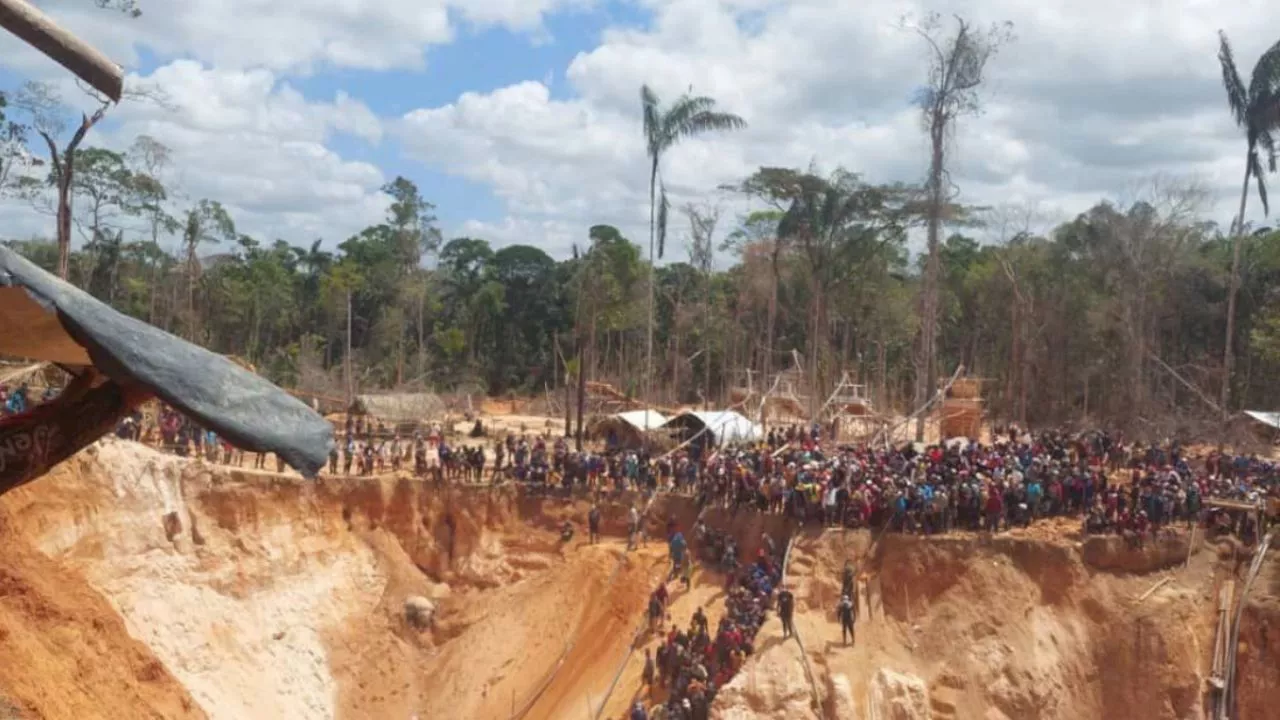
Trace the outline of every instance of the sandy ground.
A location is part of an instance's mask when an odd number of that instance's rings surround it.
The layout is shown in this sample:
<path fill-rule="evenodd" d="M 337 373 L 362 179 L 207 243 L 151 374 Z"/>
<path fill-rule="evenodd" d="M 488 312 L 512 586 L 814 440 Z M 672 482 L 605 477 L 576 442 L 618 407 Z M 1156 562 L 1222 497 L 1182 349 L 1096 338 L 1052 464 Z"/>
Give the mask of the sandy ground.
<path fill-rule="evenodd" d="M 109 440 L 74 458 L 37 483 L 0 497 L 0 653 L 0 718 L 12 707 L 29 717 L 508 718 L 514 709 L 531 718 L 583 718 L 603 704 L 603 717 L 618 718 L 640 694 L 644 650 L 656 647 L 650 636 L 631 648 L 649 593 L 666 571 L 665 548 L 658 544 L 627 554 L 620 539 L 624 505 L 604 506 L 606 539 L 593 547 L 581 535 L 586 503 L 519 497 L 512 489 L 434 488 L 406 477 L 304 481 L 295 476 L 198 465 L 127 443 Z M 760 631 L 758 653 L 716 700 L 715 718 L 806 717 L 1083 720 L 1101 717 L 1172 720 L 1201 717 L 1218 591 L 1243 558 L 1230 543 L 1189 546 L 1184 535 L 1132 550 L 1116 538 L 1079 539 L 1078 523 L 1064 519 L 992 538 L 970 535 L 924 538 L 889 535 L 873 546 L 867 533 L 805 530 L 796 542 L 790 569 L 803 645 L 782 639 L 774 618 Z M 1271 561 L 1245 611 L 1239 649 L 1242 718 L 1266 717 L 1280 699 L 1280 632 L 1280 562 Z M 834 616 L 841 566 L 855 558 L 867 582 L 856 644 L 844 646 Z M 715 624 L 722 610 L 721 578 L 706 572 L 686 594 L 676 582 L 667 621 L 686 625 L 699 605 Z M 749 555 L 763 531 L 782 538 L 788 527 L 781 518 L 710 511 L 707 522 L 735 533 Z M 437 607 L 434 626 L 423 631 L 405 622 L 403 604 L 412 595 L 431 599 Z M 686 525 L 697 511 L 686 500 L 666 498 L 653 515 L 658 526 L 670 515 Z M 580 535 L 564 546 L 556 531 L 565 518 L 576 522 Z M 620 667 L 620 680 L 606 702 L 603 697 Z"/>
<path fill-rule="evenodd" d="M 794 551 L 789 581 L 797 588 L 797 626 L 811 664 L 825 717 L 844 716 L 841 709 L 857 708 L 868 717 L 1017 719 L 1024 718 L 1084 719 L 1106 717 L 1185 719 L 1199 716 L 1215 613 L 1212 599 L 1220 570 L 1210 552 L 1198 553 L 1188 570 L 1180 569 L 1187 545 L 1138 553 L 1112 549 L 1094 554 L 1065 539 L 1005 536 L 992 541 L 960 536 L 933 540 L 890 535 L 861 565 L 863 596 L 855 643 L 844 645 L 835 614 L 844 559 L 864 557 L 868 538 L 829 533 L 801 539 Z M 808 696 L 807 679 L 796 671 L 796 648 L 769 647 L 768 638 L 781 635 L 775 619 L 762 628 L 763 650 L 752 662 L 740 688 L 723 693 L 717 704 L 720 717 L 742 717 L 743 705 L 784 704 Z M 1127 565 L 1125 573 L 1097 570 L 1087 558 Z M 1136 599 L 1162 579 L 1167 568 L 1173 578 L 1139 603 Z"/>
<path fill-rule="evenodd" d="M 663 631 L 657 634 L 645 633 L 634 651 L 627 659 L 615 691 L 609 698 L 603 714 L 604 718 L 624 718 L 635 700 L 643 700 L 646 707 L 666 697 L 661 688 L 646 688 L 642 681 L 645 652 L 655 653 L 665 637 L 665 632 L 674 624 L 687 630 L 697 609 L 701 607 L 708 620 L 709 627 L 713 630 L 718 626 L 724 610 L 724 577 L 717 573 L 698 570 L 695 574 L 689 590 L 685 591 L 679 581 L 668 583 L 671 600 L 664 618 Z"/>

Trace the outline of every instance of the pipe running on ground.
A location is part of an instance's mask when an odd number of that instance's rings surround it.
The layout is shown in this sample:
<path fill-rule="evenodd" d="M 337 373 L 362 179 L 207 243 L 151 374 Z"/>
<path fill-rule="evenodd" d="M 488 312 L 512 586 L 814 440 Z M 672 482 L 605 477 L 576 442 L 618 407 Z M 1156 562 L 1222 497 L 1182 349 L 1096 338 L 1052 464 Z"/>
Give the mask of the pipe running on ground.
<path fill-rule="evenodd" d="M 1230 718 L 1238 720 L 1237 695 L 1235 691 L 1237 650 L 1238 646 L 1241 620 L 1250 590 L 1260 571 L 1266 554 L 1272 542 L 1274 533 L 1269 531 L 1258 547 L 1253 558 L 1242 589 L 1236 601 L 1236 607 L 1230 631 L 1230 638 L 1226 648 L 1227 658 L 1224 682 L 1225 696 L 1219 708 L 1219 718 Z"/>

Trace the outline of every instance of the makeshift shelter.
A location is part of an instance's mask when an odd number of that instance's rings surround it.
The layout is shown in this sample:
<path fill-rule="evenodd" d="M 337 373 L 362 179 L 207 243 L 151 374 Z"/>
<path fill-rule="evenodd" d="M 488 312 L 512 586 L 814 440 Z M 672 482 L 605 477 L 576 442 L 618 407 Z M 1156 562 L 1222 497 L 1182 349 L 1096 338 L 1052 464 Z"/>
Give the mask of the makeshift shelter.
<path fill-rule="evenodd" d="M 764 435 L 762 427 L 735 411 L 689 411 L 676 416 L 666 423 L 665 427 L 682 441 L 692 440 L 691 445 L 703 447 L 740 442 L 753 442 L 761 440 Z"/>
<path fill-rule="evenodd" d="M 598 417 L 592 421 L 589 428 L 589 435 L 594 438 L 605 440 L 610 449 L 621 447 L 638 448 L 642 446 L 648 433 L 663 427 L 669 421 L 666 417 L 653 410 L 634 410 Z"/>
<path fill-rule="evenodd" d="M 378 394 L 358 395 L 353 405 L 353 412 L 365 414 L 384 421 L 397 423 L 406 422 L 417 422 L 435 418 L 445 413 L 445 405 L 437 395 L 430 393 L 400 393 L 398 394 Z"/>
<path fill-rule="evenodd" d="M 422 428 L 423 423 L 443 416 L 446 412 L 445 404 L 440 397 L 432 393 L 388 393 L 358 395 L 352 405 L 350 412 L 354 415 L 363 415 L 391 426 L 394 433 L 405 435 L 412 435 Z"/>
<path fill-rule="evenodd" d="M 1243 411 L 1247 423 L 1254 436 L 1263 441 L 1270 442 L 1276 442 L 1280 437 L 1280 412 L 1256 411 Z"/>
<path fill-rule="evenodd" d="M 0 422 L 0 494 L 38 477 L 54 465 L 113 429 L 120 418 L 155 395 L 234 444 L 250 452 L 272 452 L 305 475 L 314 475 L 323 465 L 333 444 L 332 426 L 308 407 L 264 379 L 213 353 L 119 312 L 38 267 L 6 247 L 0 246 L 0 354 L 54 363 L 74 377 L 57 398 Z"/>
<path fill-rule="evenodd" d="M 943 401 L 939 417 L 941 438 L 979 438 L 985 413 L 985 403 L 981 396 L 981 383 L 977 378 L 954 378 Z"/>
<path fill-rule="evenodd" d="M 1244 411 L 1244 414 L 1256 421 L 1274 430 L 1280 430 L 1280 412 L 1252 411 Z"/>

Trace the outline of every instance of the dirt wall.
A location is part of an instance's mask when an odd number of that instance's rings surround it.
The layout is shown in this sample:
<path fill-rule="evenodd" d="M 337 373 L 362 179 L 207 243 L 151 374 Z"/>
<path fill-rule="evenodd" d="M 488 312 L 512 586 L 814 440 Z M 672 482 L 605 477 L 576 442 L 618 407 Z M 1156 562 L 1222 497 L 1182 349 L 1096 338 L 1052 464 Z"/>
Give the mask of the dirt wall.
<path fill-rule="evenodd" d="M 120 637 L 148 661 L 135 703 L 186 703 L 194 716 L 303 718 L 419 716 L 498 716 L 531 695 L 575 633 L 616 641 L 630 631 L 666 561 L 661 542 L 625 561 L 621 548 L 630 496 L 601 504 L 606 543 L 583 548 L 588 501 L 534 499 L 509 488 L 439 488 L 408 478 L 323 480 L 315 483 L 269 473 L 208 467 L 111 439 L 72 459 L 41 481 L 4 497 L 6 533 L 28 542 L 32 562 L 72 575 Z M 650 533 L 660 534 L 668 517 L 689 528 L 697 512 L 688 498 L 658 498 L 649 516 Z M 426 597 L 436 605 L 435 624 L 424 631 L 403 620 L 408 597 Z M 24 707 L 41 707 L 18 680 L 3 683 L 0 687 Z M 569 518 L 580 531 L 571 548 L 561 547 L 558 529 Z M 175 698 L 146 695 L 164 680 Z M 59 697 L 60 680 L 49 681 L 46 704 Z M 570 660 L 580 665 L 592 658 L 589 647 Z M 577 705 L 576 690 L 560 688 L 566 702 Z M 624 645 L 600 650 L 615 657 L 626 650 Z M 100 662 L 108 676 L 122 666 Z"/>
<path fill-rule="evenodd" d="M 623 552 L 627 508 L 643 499 L 627 495 L 601 504 L 605 540 L 592 546 L 583 538 L 589 501 L 530 497 L 510 488 L 438 488 L 409 478 L 304 480 L 242 470 L 214 469 L 111 440 L 73 458 L 38 482 L 0 498 L 0 653 L 23 661 L 0 663 L 0 718 L 7 704 L 32 717 L 202 717 L 224 718 L 505 717 L 526 706 L 530 717 L 567 717 L 598 701 L 626 653 L 649 592 L 667 568 L 661 537 L 669 519 L 686 532 L 699 514 L 689 497 L 659 497 L 646 519 L 653 542 L 639 552 Z M 1241 570 L 1240 553 L 1190 546 L 1183 535 L 1132 548 L 1117 538 L 1074 539 L 1069 529 L 1049 526 L 989 538 L 971 535 L 927 538 L 808 528 L 799 530 L 789 578 L 797 597 L 798 623 L 820 698 L 815 708 L 797 644 L 782 641 L 775 619 L 762 629 L 757 654 L 716 704 L 717 717 L 952 718 L 1074 720 L 1102 717 L 1174 720 L 1202 717 L 1218 587 Z M 1274 559 L 1265 566 L 1242 622 L 1239 662 L 1241 718 L 1265 717 L 1280 701 L 1280 570 Z M 780 547 L 793 527 L 784 518 L 712 508 L 702 515 L 709 525 L 734 533 L 748 559 L 769 535 Z M 856 643 L 843 645 L 835 618 L 841 567 L 850 558 L 865 577 Z M 720 579 L 709 572 L 686 594 L 676 593 L 670 622 L 686 622 L 694 606 L 718 604 Z M 641 692 L 634 660 L 607 706 L 611 717 Z M 404 620 L 407 598 L 427 598 L 435 621 L 423 630 Z M 568 546 L 559 541 L 559 526 L 568 518 L 579 532 Z"/>
<path fill-rule="evenodd" d="M 11 509 L 0 503 L 0 641 L 0 717 L 65 719 L 112 718 L 200 718 L 205 716 L 190 694 L 148 647 L 131 636 L 114 608 L 80 573 L 53 560 L 35 548 L 22 533 Z"/>
<path fill-rule="evenodd" d="M 872 547 L 866 534 L 832 532 L 802 536 L 795 549 L 790 581 L 797 590 L 799 631 L 818 676 L 824 717 L 1084 720 L 1101 717 L 1172 720 L 1204 717 L 1218 588 L 1236 569 L 1213 552 L 1189 552 L 1186 538 L 1171 538 L 1133 550 L 1117 538 L 1080 542 L 1019 534 L 996 537 L 960 536 L 937 538 L 889 535 Z M 1273 559 L 1270 574 L 1261 578 L 1245 613 L 1239 656 L 1241 718 L 1263 718 L 1280 700 L 1280 675 L 1275 668 L 1278 583 Z M 855 643 L 844 645 L 835 616 L 840 572 L 846 558 L 861 559 L 860 612 Z M 788 655 L 767 640 L 781 631 L 772 620 L 762 632 L 764 651 L 749 664 L 756 686 L 768 686 L 761 678 L 787 678 Z M 736 693 L 717 703 L 717 717 L 767 717 L 771 711 L 767 698 Z"/>

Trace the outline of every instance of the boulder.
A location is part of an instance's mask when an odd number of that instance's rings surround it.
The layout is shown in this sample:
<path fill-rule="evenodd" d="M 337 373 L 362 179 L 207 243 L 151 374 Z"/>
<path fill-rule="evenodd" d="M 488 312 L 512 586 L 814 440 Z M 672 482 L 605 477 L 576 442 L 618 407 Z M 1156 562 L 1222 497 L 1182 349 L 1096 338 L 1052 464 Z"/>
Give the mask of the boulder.
<path fill-rule="evenodd" d="M 406 621 L 412 626 L 421 629 L 430 628 L 436 609 L 436 604 L 427 598 L 419 596 L 408 596 L 404 602 L 404 612 Z"/>
<path fill-rule="evenodd" d="M 856 718 L 857 716 L 853 695 L 852 685 L 847 675 L 839 673 L 828 676 L 828 694 L 829 702 L 837 718 Z"/>
<path fill-rule="evenodd" d="M 717 693 L 712 708 L 711 717 L 717 720 L 747 720 L 757 718 L 785 718 L 799 720 L 818 720 L 812 707 L 811 690 L 803 669 L 798 646 L 793 642 L 786 642 L 770 648 L 749 660 L 740 672 Z"/>
<path fill-rule="evenodd" d="M 872 678 L 869 686 L 866 719 L 871 720 L 931 720 L 931 712 L 926 683 L 915 675 L 899 673 L 882 667 Z"/>

